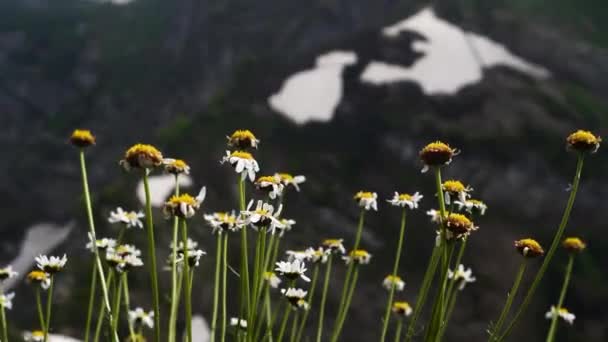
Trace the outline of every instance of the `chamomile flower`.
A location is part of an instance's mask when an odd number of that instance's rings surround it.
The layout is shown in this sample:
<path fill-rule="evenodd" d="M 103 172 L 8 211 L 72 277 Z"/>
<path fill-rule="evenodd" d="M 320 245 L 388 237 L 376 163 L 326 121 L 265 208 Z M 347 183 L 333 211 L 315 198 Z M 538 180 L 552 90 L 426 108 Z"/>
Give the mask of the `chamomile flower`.
<path fill-rule="evenodd" d="M 429 167 L 438 167 L 450 164 L 452 160 L 453 156 L 459 154 L 459 151 L 440 141 L 436 141 L 427 145 L 419 152 L 419 156 L 424 165 L 422 172 L 424 173 L 428 171 Z"/>
<path fill-rule="evenodd" d="M 142 144 L 136 144 L 131 147 L 125 152 L 124 159 L 121 160 L 119 164 L 127 171 L 131 171 L 133 169 L 151 169 L 162 165 L 164 159 L 161 152 L 152 145 Z"/>
<path fill-rule="evenodd" d="M 141 255 L 141 251 L 131 245 L 121 245 L 114 249 L 108 249 L 106 252 L 106 260 L 110 266 L 114 267 L 117 272 L 121 273 L 129 271 L 132 267 L 139 267 L 143 266 L 143 261 L 138 257 Z"/>
<path fill-rule="evenodd" d="M 233 317 L 230 320 L 230 326 L 239 328 L 246 331 L 248 326 L 247 321 L 247 320 L 241 318 Z"/>
<path fill-rule="evenodd" d="M 44 341 L 44 332 L 40 330 L 36 330 L 34 331 L 27 331 L 23 333 L 23 338 L 25 342 L 40 342 Z"/>
<path fill-rule="evenodd" d="M 206 252 L 200 249 L 196 249 L 194 250 L 188 250 L 188 265 L 191 267 L 198 267 L 201 257 L 207 254 Z M 176 262 L 177 263 L 182 263 L 185 255 L 185 253 L 181 252 L 177 255 Z"/>
<path fill-rule="evenodd" d="M 283 226 L 280 230 L 279 235 L 281 237 L 285 234 L 283 233 L 290 231 L 296 223 L 296 221 L 292 219 L 281 218 L 280 221 Z"/>
<path fill-rule="evenodd" d="M 544 256 L 544 251 L 540 244 L 536 240 L 529 238 L 518 240 L 514 242 L 515 248 L 525 257 L 531 257 L 529 258 L 535 257 Z"/>
<path fill-rule="evenodd" d="M 342 256 L 343 260 L 345 260 L 346 264 L 353 262 L 357 264 L 368 264 L 371 260 L 372 255 L 365 250 L 361 249 L 357 249 L 350 252 L 348 256 Z"/>
<path fill-rule="evenodd" d="M 213 228 L 213 233 L 217 232 L 221 234 L 224 231 L 236 231 L 242 227 L 242 225 L 239 219 L 234 212 L 229 213 L 227 212 L 218 212 L 210 214 L 205 214 L 204 217 L 205 221 Z"/>
<path fill-rule="evenodd" d="M 338 253 L 343 254 L 347 253 L 343 244 L 343 239 L 324 239 L 321 244 L 324 248 L 329 251 L 336 254 Z"/>
<path fill-rule="evenodd" d="M 69 139 L 71 144 L 75 146 L 80 148 L 84 148 L 95 144 L 96 140 L 92 133 L 88 130 L 80 129 L 75 129 Z"/>
<path fill-rule="evenodd" d="M 59 272 L 63 270 L 67 262 L 67 257 L 65 253 L 62 257 L 53 256 L 49 257 L 45 255 L 39 255 L 35 260 L 39 269 L 51 275 Z"/>
<path fill-rule="evenodd" d="M 431 220 L 431 222 L 436 223 L 440 223 L 441 221 L 441 216 L 439 211 L 435 209 L 431 209 L 426 212 L 427 216 L 429 216 Z"/>
<path fill-rule="evenodd" d="M 552 319 L 556 316 L 562 319 L 566 322 L 571 325 L 573 324 L 576 317 L 573 313 L 569 312 L 565 307 L 560 307 L 558 310 L 555 306 L 551 306 L 549 310 L 545 315 L 546 320 L 547 319 Z"/>
<path fill-rule="evenodd" d="M 455 238 L 460 238 L 469 235 L 473 231 L 479 229 L 473 223 L 473 222 L 464 215 L 455 213 L 452 213 L 447 216 L 445 225 L 448 232 Z"/>
<path fill-rule="evenodd" d="M 221 159 L 220 164 L 227 162 L 232 165 L 235 169 L 236 173 L 241 175 L 241 179 L 244 180 L 248 177 L 250 181 L 254 182 L 255 178 L 255 174 L 260 170 L 257 162 L 250 153 L 242 151 L 226 151 L 226 155 Z"/>
<path fill-rule="evenodd" d="M 49 274 L 43 271 L 38 270 L 34 270 L 30 272 L 29 272 L 26 278 L 29 283 L 37 284 L 41 286 L 42 289 L 46 290 L 49 288 L 50 284 L 50 278 Z"/>
<path fill-rule="evenodd" d="M 586 243 L 581 240 L 580 238 L 574 237 L 567 237 L 562 243 L 562 245 L 564 249 L 571 253 L 579 253 L 586 249 Z"/>
<path fill-rule="evenodd" d="M 13 270 L 12 265 L 8 265 L 8 266 L 1 268 L 0 269 L 0 282 L 4 281 L 5 280 L 10 279 L 18 275 L 18 273 Z"/>
<path fill-rule="evenodd" d="M 299 184 L 303 184 L 306 180 L 306 176 L 300 175 L 294 176 L 288 173 L 278 173 L 275 175 L 279 176 L 281 183 L 286 187 L 291 186 L 295 188 L 298 192 L 300 191 Z"/>
<path fill-rule="evenodd" d="M 190 167 L 184 160 L 178 159 L 167 158 L 163 159 L 163 164 L 165 172 L 170 173 L 175 175 L 184 174 L 189 175 L 190 173 Z"/>
<path fill-rule="evenodd" d="M 121 244 L 112 252 L 114 252 L 121 256 L 133 255 L 136 256 L 141 256 L 141 250 L 140 250 L 133 245 L 125 244 Z"/>
<path fill-rule="evenodd" d="M 284 187 L 280 180 L 280 178 L 277 174 L 273 176 L 262 176 L 257 179 L 254 184 L 257 189 L 265 191 L 271 199 L 275 199 L 282 194 Z"/>
<path fill-rule="evenodd" d="M 144 311 L 141 307 L 138 307 L 134 310 L 129 310 L 128 315 L 128 319 L 131 324 L 138 325 L 143 327 L 145 326 L 151 329 L 155 328 L 154 327 L 154 311 L 150 311 L 148 312 Z"/>
<path fill-rule="evenodd" d="M 369 211 L 369 210 L 373 209 L 376 211 L 378 210 L 377 205 L 377 193 L 373 192 L 359 191 L 354 197 L 355 201 L 357 201 L 359 206 Z"/>
<path fill-rule="evenodd" d="M 458 289 L 463 290 L 467 283 L 471 283 L 476 281 L 476 278 L 472 274 L 471 268 L 465 269 L 464 264 L 459 264 L 455 272 L 449 269 L 448 270 L 448 278 L 454 280 L 452 281 L 458 282 Z"/>
<path fill-rule="evenodd" d="M 163 212 L 166 218 L 176 217 L 185 218 L 191 218 L 200 207 L 204 200 L 206 196 L 206 187 L 202 187 L 198 195 L 195 198 L 188 194 L 182 194 L 178 196 L 174 195 L 167 201 L 163 204 Z"/>
<path fill-rule="evenodd" d="M 98 250 L 104 251 L 108 249 L 112 249 L 116 247 L 117 243 L 116 240 L 108 238 L 101 238 L 103 239 L 98 239 L 95 241 L 95 245 Z M 85 246 L 89 251 L 94 251 L 94 247 L 92 233 L 88 232 L 89 241 Z"/>
<path fill-rule="evenodd" d="M 270 271 L 267 271 L 263 273 L 263 277 L 268 283 L 270 287 L 274 288 L 278 288 L 278 287 L 282 281 L 281 280 L 274 272 Z"/>
<path fill-rule="evenodd" d="M 399 276 L 395 275 L 387 275 L 383 281 L 383 287 L 387 289 L 387 290 L 391 290 L 394 286 L 395 291 L 403 291 L 405 284 L 405 283 Z"/>
<path fill-rule="evenodd" d="M 138 227 L 143 229 L 143 223 L 141 219 L 146 215 L 141 211 L 136 212 L 134 211 L 124 211 L 121 207 L 117 207 L 115 211 L 110 212 L 110 216 L 107 220 L 111 223 L 121 223 L 125 224 L 126 228 Z"/>
<path fill-rule="evenodd" d="M 228 147 L 233 147 L 239 149 L 245 149 L 252 148 L 257 149 L 259 142 L 260 142 L 250 130 L 236 130 L 231 136 L 227 136 L 228 142 Z"/>
<path fill-rule="evenodd" d="M 308 303 L 303 299 L 307 296 L 307 291 L 299 288 L 289 288 L 287 289 L 281 289 L 281 292 L 294 308 L 299 308 L 308 309 Z"/>
<path fill-rule="evenodd" d="M 568 149 L 573 150 L 578 152 L 589 153 L 595 153 L 598 149 L 602 140 L 601 138 L 588 131 L 578 130 L 568 136 L 566 140 Z"/>
<path fill-rule="evenodd" d="M 279 219 L 282 209 L 282 205 L 279 205 L 276 212 L 273 205 L 264 202 L 260 200 L 257 203 L 256 207 L 253 211 L 252 208 L 254 202 L 252 199 L 248 205 L 246 210 L 241 212 L 242 216 L 244 217 L 247 224 L 251 224 L 255 228 L 262 228 L 264 227 L 273 234 L 274 234 L 277 228 L 281 229 L 285 226 Z"/>
<path fill-rule="evenodd" d="M 14 292 L 10 292 L 12 293 L 2 294 L 0 296 L 0 307 L 4 308 L 5 309 L 12 309 L 12 299 L 14 298 L 15 294 Z"/>
<path fill-rule="evenodd" d="M 461 202 L 465 202 L 470 195 L 470 193 L 473 189 L 468 186 L 466 186 L 461 182 L 457 180 L 447 180 L 442 184 L 442 188 L 444 195 L 445 199 L 445 203 L 449 205 L 452 199 L 457 199 Z"/>
<path fill-rule="evenodd" d="M 485 213 L 487 209 L 487 205 L 483 202 L 479 200 L 473 199 L 467 199 L 464 201 L 454 201 L 454 202 L 458 207 L 459 211 L 464 209 L 467 212 L 474 215 L 478 215 L 482 216 L 486 214 Z"/>
<path fill-rule="evenodd" d="M 323 264 L 327 262 L 330 251 L 328 250 L 324 250 L 323 247 L 313 248 L 314 247 L 310 247 L 306 250 L 309 255 L 310 255 L 309 260 L 314 263 L 321 263 Z"/>
<path fill-rule="evenodd" d="M 289 279 L 294 280 L 298 278 L 302 278 L 305 282 L 310 282 L 310 278 L 305 275 L 306 269 L 304 262 L 298 259 L 296 259 L 290 262 L 280 261 L 276 263 L 275 271 Z"/>
<path fill-rule="evenodd" d="M 295 260 L 306 261 L 310 260 L 311 256 L 311 253 L 307 250 L 288 250 L 284 253 L 288 256 L 288 262 L 292 262 Z"/>
<path fill-rule="evenodd" d="M 417 209 L 420 201 L 424 197 L 417 192 L 413 195 L 402 193 L 394 192 L 393 199 L 387 200 L 390 204 L 394 206 L 398 206 L 403 208 L 408 207 L 412 210 Z"/>
<path fill-rule="evenodd" d="M 405 317 L 407 317 L 411 315 L 413 311 L 409 303 L 404 301 L 397 301 L 393 303 L 392 308 L 392 312 L 398 316 Z"/>

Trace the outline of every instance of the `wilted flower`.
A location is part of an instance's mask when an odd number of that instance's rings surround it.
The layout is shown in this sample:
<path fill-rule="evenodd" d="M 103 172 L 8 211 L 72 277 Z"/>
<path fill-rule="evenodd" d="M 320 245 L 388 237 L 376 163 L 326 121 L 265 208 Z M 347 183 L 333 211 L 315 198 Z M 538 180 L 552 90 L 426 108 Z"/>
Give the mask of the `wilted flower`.
<path fill-rule="evenodd" d="M 266 203 L 260 200 L 257 203 L 255 210 L 251 210 L 254 202 L 252 199 L 248 205 L 246 210 L 241 212 L 246 221 L 246 224 L 251 224 L 255 228 L 262 228 L 264 227 L 274 235 L 276 228 L 283 228 L 284 226 L 282 222 L 278 219 L 282 210 L 282 205 L 279 206 L 275 213 L 273 205 Z"/>
<path fill-rule="evenodd" d="M 466 212 L 471 213 L 469 214 L 481 215 L 481 216 L 485 215 L 485 213 L 487 209 L 487 205 L 483 202 L 479 200 L 473 199 L 468 199 L 463 202 L 461 201 L 454 201 L 455 204 L 458 205 L 458 210 L 462 210 L 464 208 Z"/>
<path fill-rule="evenodd" d="M 266 191 L 271 199 L 274 199 L 282 194 L 284 187 L 280 180 L 280 178 L 277 174 L 273 176 L 263 176 L 258 178 L 254 183 L 257 189 Z"/>
<path fill-rule="evenodd" d="M 294 176 L 288 173 L 278 173 L 275 175 L 279 176 L 281 183 L 285 186 L 293 186 L 298 192 L 300 191 L 299 184 L 303 184 L 306 180 L 306 176 L 300 175 Z"/>
<path fill-rule="evenodd" d="M 165 158 L 164 160 L 163 158 L 163 163 L 165 172 L 170 173 L 175 175 L 184 174 L 189 175 L 190 173 L 190 166 L 183 160 L 179 159 Z"/>
<path fill-rule="evenodd" d="M 377 212 L 377 193 L 373 192 L 371 192 L 359 191 L 356 195 L 355 193 L 354 199 L 358 202 L 359 206 L 367 210 L 373 209 Z"/>
<path fill-rule="evenodd" d="M 255 136 L 250 130 L 236 130 L 231 136 L 227 136 L 228 142 L 228 147 L 233 147 L 238 149 L 257 148 L 259 143 L 259 141 Z"/>
<path fill-rule="evenodd" d="M 342 256 L 343 260 L 345 260 L 346 264 L 353 262 L 357 264 L 367 264 L 370 262 L 372 255 L 365 250 L 361 249 L 357 249 L 350 252 L 348 256 Z"/>
<path fill-rule="evenodd" d="M 249 177 L 249 180 L 253 182 L 255 179 L 255 174 L 260 170 L 257 162 L 250 153 L 242 151 L 234 151 L 231 153 L 230 151 L 226 151 L 226 155 L 221 159 L 220 163 L 228 162 L 234 167 L 237 174 L 241 174 L 241 179 L 243 180 Z"/>
<path fill-rule="evenodd" d="M 121 207 L 117 207 L 116 211 L 110 212 L 110 216 L 107 220 L 111 223 L 121 223 L 125 224 L 127 228 L 136 227 L 143 228 L 143 223 L 141 219 L 146 215 L 141 211 L 137 212 L 133 211 L 125 212 Z"/>
<path fill-rule="evenodd" d="M 586 247 L 586 243 L 581 240 L 580 238 L 574 237 L 568 237 L 562 242 L 562 246 L 568 251 L 572 253 L 579 253 L 583 251 Z"/>
<path fill-rule="evenodd" d="M 417 192 L 413 195 L 408 194 L 404 193 L 401 194 L 395 191 L 393 198 L 389 200 L 387 200 L 391 205 L 395 206 L 404 207 L 408 207 L 412 210 L 418 208 L 419 202 L 424 197 Z"/>
<path fill-rule="evenodd" d="M 445 203 L 449 205 L 452 198 L 457 198 L 461 202 L 465 202 L 470 195 L 469 194 L 473 189 L 468 186 L 466 186 L 461 182 L 457 180 L 447 180 L 442 184 L 442 188 L 444 195 L 445 199 Z"/>
<path fill-rule="evenodd" d="M 248 325 L 247 324 L 247 320 L 240 318 L 232 317 L 230 320 L 230 326 L 234 327 L 238 327 L 243 330 L 247 330 Z"/>
<path fill-rule="evenodd" d="M 4 281 L 4 280 L 12 278 L 18 275 L 18 273 L 14 271 L 13 270 L 12 265 L 10 265 L 3 268 L 0 268 L 0 282 Z"/>
<path fill-rule="evenodd" d="M 29 273 L 28 274 L 26 278 L 27 279 L 29 283 L 34 283 L 40 285 L 42 289 L 46 290 L 49 288 L 50 284 L 50 277 L 46 272 L 38 270 L 34 270 Z"/>
<path fill-rule="evenodd" d="M 571 325 L 572 325 L 575 319 L 576 318 L 574 314 L 570 312 L 564 307 L 562 307 L 558 309 L 554 306 L 551 306 L 549 311 L 545 314 L 545 318 L 549 319 L 553 319 L 557 314 L 557 317 L 561 318 L 566 322 Z"/>
<path fill-rule="evenodd" d="M 449 233 L 455 238 L 460 238 L 470 234 L 470 232 L 478 229 L 471 220 L 470 220 L 465 216 L 461 214 L 452 213 L 447 216 L 446 222 L 446 228 Z"/>
<path fill-rule="evenodd" d="M 210 214 L 205 214 L 204 218 L 207 222 L 213 229 L 214 234 L 217 230 L 220 234 L 224 231 L 236 231 L 242 226 L 234 212 L 229 213 L 225 212 L 217 212 Z"/>
<path fill-rule="evenodd" d="M 426 172 L 430 167 L 448 165 L 452 161 L 452 157 L 458 154 L 459 151 L 440 141 L 436 141 L 427 145 L 419 152 L 419 156 L 422 161 L 424 165 L 422 172 Z"/>
<path fill-rule="evenodd" d="M 566 140 L 568 149 L 574 150 L 580 152 L 595 153 L 598 149 L 602 140 L 601 138 L 596 136 L 592 133 L 588 131 L 578 130 L 577 131 L 569 135 Z"/>
<path fill-rule="evenodd" d="M 306 296 L 308 292 L 302 289 L 291 288 L 286 289 L 281 289 L 281 293 L 284 295 L 294 308 L 301 308 L 307 310 L 309 306 L 305 299 Z"/>
<path fill-rule="evenodd" d="M 394 301 L 392 308 L 392 312 L 399 316 L 406 317 L 411 315 L 413 310 L 412 309 L 408 302 L 402 301 L 396 301 L 395 303 Z"/>
<path fill-rule="evenodd" d="M 93 145 L 96 143 L 96 139 L 90 131 L 90 130 L 89 130 L 78 129 L 74 130 L 69 140 L 71 144 L 77 147 L 83 148 L 86 147 Z"/>
<path fill-rule="evenodd" d="M 154 311 L 145 312 L 140 306 L 134 310 L 129 310 L 128 315 L 128 319 L 131 324 L 145 326 L 149 327 L 151 330 L 154 326 Z"/>
<path fill-rule="evenodd" d="M 150 169 L 162 165 L 163 161 L 162 153 L 153 146 L 145 144 L 136 144 L 129 148 L 125 153 L 124 159 L 120 161 L 120 165 L 127 171 L 134 169 Z"/>
<path fill-rule="evenodd" d="M 456 282 L 459 282 L 459 290 L 463 290 L 467 283 L 471 283 L 476 281 L 476 277 L 473 277 L 471 268 L 465 269 L 463 264 L 459 264 L 455 272 L 449 269 L 448 270 L 448 278 Z"/>
<path fill-rule="evenodd" d="M 307 270 L 305 266 L 304 262 L 298 259 L 296 259 L 290 262 L 280 261 L 276 263 L 275 271 L 289 279 L 294 280 L 298 278 L 302 278 L 305 282 L 310 282 L 310 279 L 304 274 Z"/>
<path fill-rule="evenodd" d="M 269 286 L 273 288 L 278 288 L 281 282 L 281 280 L 274 272 L 270 271 L 267 271 L 263 273 L 263 276 L 264 280 L 268 281 Z"/>
<path fill-rule="evenodd" d="M 343 244 L 343 239 L 326 239 L 322 242 L 322 246 L 326 248 L 328 250 L 334 253 L 336 253 L 345 254 L 346 252 L 345 248 Z"/>
<path fill-rule="evenodd" d="M 62 271 L 65 266 L 67 262 L 67 257 L 64 253 L 63 257 L 59 257 L 53 256 L 49 257 L 45 255 L 40 255 L 37 257 L 35 259 L 38 268 L 43 271 L 52 275 L 53 274 Z"/>
<path fill-rule="evenodd" d="M 108 238 L 103 238 L 101 239 L 97 239 L 95 242 L 96 248 L 99 250 L 104 251 L 108 249 L 112 249 L 116 247 L 117 243 L 116 240 Z M 88 232 L 89 241 L 86 245 L 86 249 L 92 251 L 94 250 L 93 239 L 92 233 Z"/>
<path fill-rule="evenodd" d="M 35 330 L 37 331 L 30 331 L 32 332 L 27 331 L 23 333 L 23 338 L 25 342 L 40 342 L 44 341 L 44 332 L 40 330 Z"/>
<path fill-rule="evenodd" d="M 178 196 L 174 195 L 167 201 L 163 204 L 163 212 L 166 218 L 175 217 L 186 218 L 190 218 L 195 215 L 195 210 L 199 209 L 206 196 L 206 187 L 202 187 L 198 195 L 195 198 L 188 194 L 182 194 Z"/>
<path fill-rule="evenodd" d="M 536 240 L 529 238 L 518 240 L 513 243 L 515 247 L 524 257 L 536 257 L 544 255 L 544 251 L 540 244 Z"/>
<path fill-rule="evenodd" d="M 14 298 L 15 294 L 14 292 L 10 292 L 12 293 L 2 294 L 0 296 L 0 307 L 4 308 L 5 309 L 12 309 L 12 299 Z"/>
<path fill-rule="evenodd" d="M 404 289 L 405 283 L 399 276 L 395 275 L 387 275 L 383 281 L 383 287 L 387 289 L 387 290 L 391 290 L 394 286 L 395 291 L 401 291 Z"/>

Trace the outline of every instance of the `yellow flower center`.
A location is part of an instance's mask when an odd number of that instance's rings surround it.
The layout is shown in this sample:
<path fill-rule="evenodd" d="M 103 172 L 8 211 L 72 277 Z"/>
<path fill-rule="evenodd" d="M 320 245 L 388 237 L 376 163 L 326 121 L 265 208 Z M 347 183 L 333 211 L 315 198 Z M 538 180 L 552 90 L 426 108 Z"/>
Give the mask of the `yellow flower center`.
<path fill-rule="evenodd" d="M 579 130 L 574 133 L 568 136 L 567 141 L 569 144 L 574 145 L 578 143 L 581 143 L 591 145 L 596 145 L 601 142 L 601 138 L 597 137 L 592 133 L 588 131 Z"/>
<path fill-rule="evenodd" d="M 398 198 L 399 198 L 400 201 L 411 201 L 412 199 L 412 195 L 408 194 L 399 194 Z"/>
<path fill-rule="evenodd" d="M 263 275 L 264 279 L 268 280 L 274 277 L 275 275 L 275 273 L 271 271 L 267 271 L 263 273 Z"/>
<path fill-rule="evenodd" d="M 33 270 L 35 271 L 31 271 L 27 276 L 27 279 L 31 281 L 45 281 L 48 277 L 48 276 L 45 272 L 38 270 Z"/>
<path fill-rule="evenodd" d="M 398 283 L 402 281 L 402 280 L 399 276 L 395 275 L 388 275 L 386 278 L 386 280 L 392 283 Z"/>
<path fill-rule="evenodd" d="M 366 250 L 358 249 L 357 250 L 351 251 L 350 254 L 352 258 L 357 259 L 363 259 L 369 257 L 369 253 Z"/>
<path fill-rule="evenodd" d="M 242 151 L 235 151 L 231 153 L 231 157 L 234 157 L 243 159 L 252 160 L 253 158 L 253 157 L 250 153 Z"/>
<path fill-rule="evenodd" d="M 354 199 L 360 200 L 361 199 L 372 199 L 374 196 L 372 192 L 359 191 L 354 197 Z"/>
<path fill-rule="evenodd" d="M 543 255 L 544 251 L 540 244 L 536 240 L 529 238 L 518 240 L 514 243 L 516 249 L 520 251 L 524 256 L 534 257 Z"/>
<path fill-rule="evenodd" d="M 221 213 L 216 213 L 217 218 L 221 221 L 228 224 L 232 224 L 236 223 L 236 217 L 226 212 L 219 212 Z"/>
<path fill-rule="evenodd" d="M 89 130 L 77 129 L 75 129 L 70 138 L 70 142 L 76 146 L 80 147 L 84 147 L 92 145 L 94 145 L 96 141 L 95 138 Z"/>
<path fill-rule="evenodd" d="M 126 215 L 127 218 L 132 220 L 137 218 L 137 213 L 135 212 L 130 212 L 126 213 Z"/>
<path fill-rule="evenodd" d="M 583 251 L 586 247 L 586 244 L 580 238 L 574 237 L 568 237 L 563 241 L 562 246 L 567 250 L 571 252 L 579 252 Z"/>
<path fill-rule="evenodd" d="M 473 224 L 465 215 L 453 213 L 448 216 L 447 221 L 447 228 L 457 234 L 462 234 L 468 232 L 473 226 Z"/>
<path fill-rule="evenodd" d="M 254 134 L 249 130 L 237 130 L 231 135 L 230 140 L 242 141 L 243 140 L 252 140 L 250 141 L 256 140 L 256 138 Z"/>
<path fill-rule="evenodd" d="M 467 202 L 472 204 L 473 205 L 477 206 L 481 205 L 485 205 L 486 204 L 482 202 L 482 201 L 474 199 L 471 199 L 467 200 Z"/>
<path fill-rule="evenodd" d="M 559 308 L 558 311 L 559 314 L 568 314 L 569 312 L 566 308 L 562 307 L 563 308 Z"/>
<path fill-rule="evenodd" d="M 278 174 L 282 181 L 286 182 L 290 182 L 293 181 L 294 177 L 291 174 L 287 173 L 280 173 Z"/>
<path fill-rule="evenodd" d="M 38 337 L 36 338 L 43 337 L 44 337 L 44 332 L 39 330 L 35 331 L 34 331 L 30 334 L 34 337 Z"/>
<path fill-rule="evenodd" d="M 277 179 L 273 176 L 260 176 L 256 181 L 256 183 L 268 182 L 269 183 L 277 183 Z"/>
<path fill-rule="evenodd" d="M 463 183 L 457 180 L 448 180 L 444 182 L 442 186 L 445 192 L 446 191 L 452 193 L 458 193 L 466 191 L 466 188 Z"/>
<path fill-rule="evenodd" d="M 131 158 L 136 157 L 143 155 L 156 159 L 162 159 L 162 155 L 160 151 L 151 145 L 145 144 L 136 144 L 131 147 L 126 151 L 125 156 L 126 160 Z"/>
<path fill-rule="evenodd" d="M 408 302 L 402 301 L 398 301 L 393 303 L 393 312 L 402 313 L 403 313 L 407 312 L 411 310 L 411 307 Z"/>
<path fill-rule="evenodd" d="M 177 206 L 183 203 L 194 206 L 197 203 L 195 198 L 188 194 L 184 194 L 177 196 L 173 195 L 169 200 L 168 203 L 173 206 Z"/>
<path fill-rule="evenodd" d="M 187 168 L 188 166 L 185 161 L 184 161 L 180 159 L 175 159 L 170 165 L 170 166 L 181 169 Z"/>

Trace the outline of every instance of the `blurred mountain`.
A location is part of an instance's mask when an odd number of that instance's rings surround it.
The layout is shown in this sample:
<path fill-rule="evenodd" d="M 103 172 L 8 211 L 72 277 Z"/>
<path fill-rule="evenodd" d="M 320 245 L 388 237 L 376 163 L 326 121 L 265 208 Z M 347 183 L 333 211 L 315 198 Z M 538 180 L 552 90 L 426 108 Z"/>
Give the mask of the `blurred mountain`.
<path fill-rule="evenodd" d="M 608 76 L 606 9 L 601 1 L 434 1 L 434 10 L 438 15 L 463 29 L 497 40 L 519 56 L 550 71 L 550 78 L 537 78 L 512 68 L 483 66 L 483 79 L 452 94 L 427 96 L 420 84 L 409 80 L 377 86 L 359 81 L 364 68 L 374 59 L 410 67 L 425 56 L 413 46 L 427 37 L 411 29 L 392 40 L 381 34 L 382 29 L 411 16 L 430 4 L 426 1 L 316 0 L 303 5 L 297 1 L 181 1 L 137 0 L 120 6 L 106 1 L 41 0 L 3 0 L 0 5 L 0 147 L 4 159 L 0 166 L 0 203 L 2 210 L 0 253 L 3 264 L 15 258 L 27 227 L 40 222 L 79 222 L 57 253 L 70 252 L 70 268 L 56 294 L 62 313 L 56 316 L 56 331 L 77 337 L 84 320 L 89 261 L 84 248 L 86 237 L 76 152 L 65 142 L 73 127 L 89 127 L 98 135 L 98 144 L 88 154 L 97 221 L 106 235 L 115 233 L 102 222 L 115 205 L 136 209 L 136 176 L 122 173 L 117 164 L 127 146 L 140 141 L 156 144 L 166 155 L 184 158 L 193 166 L 194 190 L 205 183 L 209 191 L 205 210 L 226 210 L 236 205 L 233 171 L 218 163 L 225 150 L 225 135 L 238 128 L 251 128 L 263 142 L 256 155 L 264 174 L 282 170 L 308 176 L 302 192 L 288 195 L 285 214 L 298 222 L 285 247 L 303 248 L 328 236 L 352 239 L 358 214 L 351 195 L 361 189 L 372 189 L 386 199 L 395 191 L 421 191 L 425 196 L 421 210 L 411 215 L 401 272 L 408 285 L 401 297 L 413 302 L 435 234 L 423 212 L 434 207 L 433 180 L 421 174 L 416 152 L 428 141 L 442 138 L 463 151 L 446 171 L 446 177 L 462 179 L 475 187 L 475 195 L 488 203 L 489 213 L 478 222 L 481 228 L 472 238 L 464 261 L 473 268 L 478 281 L 463 292 L 447 335 L 448 341 L 484 341 L 487 323 L 497 316 L 520 260 L 510 247 L 514 239 L 532 235 L 548 246 L 568 196 L 565 190 L 574 172 L 575 157 L 564 150 L 564 136 L 580 126 L 605 136 L 608 131 L 606 92 Z M 608 195 L 606 154 L 603 150 L 588 158 L 579 195 L 568 231 L 590 241 L 589 251 L 578 259 L 567 305 L 578 316 L 574 326 L 560 330 L 560 341 L 606 341 L 608 334 L 605 326 L 608 280 L 601 266 L 606 264 L 603 214 L 598 208 Z M 299 125 L 271 109 L 267 101 L 292 74 L 312 68 L 318 55 L 337 50 L 354 52 L 358 59 L 342 69 L 343 92 L 331 121 Z M 373 266 L 365 269 L 344 336 L 344 342 L 377 339 L 385 296 L 379 284 L 390 269 L 399 214 L 383 204 L 378 214 L 368 215 L 363 243 L 374 255 Z M 565 258 L 562 252 L 552 265 L 534 303 L 512 340 L 536 341 L 544 337 L 548 325 L 542 315 L 558 295 Z M 29 288 L 20 285 L 12 318 L 19 329 L 28 329 L 35 316 Z M 210 316 L 212 264 L 208 259 L 196 281 L 206 286 L 195 294 L 195 311 Z M 133 275 L 134 305 L 149 305 L 145 271 Z M 168 254 L 169 231 L 157 212 L 160 258 Z M 213 239 L 199 218 L 192 233 L 208 249 L 213 250 Z M 336 306 L 341 286 L 332 286 L 330 304 Z M 143 246 L 144 236 L 131 232 L 129 238 Z"/>

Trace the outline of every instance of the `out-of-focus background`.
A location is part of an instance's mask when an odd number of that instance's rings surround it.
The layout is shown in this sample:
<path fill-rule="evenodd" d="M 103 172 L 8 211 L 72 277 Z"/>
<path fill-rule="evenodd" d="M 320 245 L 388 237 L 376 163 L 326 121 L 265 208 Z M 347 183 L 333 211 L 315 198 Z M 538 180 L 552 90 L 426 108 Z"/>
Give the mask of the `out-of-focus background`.
<path fill-rule="evenodd" d="M 488 322 L 497 317 L 521 258 L 512 249 L 513 239 L 532 236 L 548 247 L 563 210 L 576 158 L 565 150 L 565 135 L 581 127 L 605 136 L 608 131 L 608 8 L 602 0 L 460 0 L 422 1 L 314 0 L 308 1 L 166 0 L 1 0 L 0 5 L 0 234 L 0 264 L 14 264 L 21 277 L 7 286 L 18 292 L 9 318 L 15 335 L 36 325 L 33 292 L 20 278 L 30 270 L 35 253 L 69 254 L 68 270 L 58 278 L 53 331 L 81 339 L 84 324 L 91 259 L 85 248 L 86 232 L 76 151 L 66 143 L 72 128 L 92 128 L 99 143 L 87 153 L 96 219 L 102 236 L 117 234 L 105 219 L 116 206 L 135 210 L 143 206 L 137 195 L 138 179 L 119 170 L 118 162 L 127 147 L 136 142 L 153 143 L 168 156 L 183 158 L 192 165 L 191 192 L 206 184 L 209 192 L 203 211 L 227 210 L 237 205 L 233 170 L 218 163 L 225 151 L 225 135 L 238 128 L 251 128 L 263 142 L 256 154 L 264 175 L 284 171 L 307 176 L 302 192 L 288 194 L 284 216 L 298 221 L 284 247 L 301 248 L 319 243 L 324 237 L 343 237 L 352 244 L 358 210 L 351 196 L 362 188 L 380 193 L 380 212 L 369 214 L 362 244 L 375 255 L 371 266 L 365 267 L 344 334 L 344 342 L 377 340 L 386 294 L 380 282 L 390 270 L 400 213 L 383 202 L 395 191 L 423 192 L 422 208 L 410 215 L 401 271 L 408 285 L 398 297 L 413 302 L 435 237 L 424 211 L 435 207 L 432 178 L 421 172 L 416 152 L 429 141 L 439 138 L 462 150 L 444 175 L 470 184 L 490 208 L 470 241 L 464 264 L 473 268 L 477 281 L 461 293 L 446 341 L 485 341 Z M 576 316 L 575 325 L 559 327 L 558 341 L 608 341 L 608 288 L 605 228 L 608 158 L 602 148 L 587 160 L 580 191 L 567 231 L 590 242 L 588 250 L 577 259 L 566 305 Z M 559 251 L 531 307 L 510 341 L 542 341 L 549 326 L 543 315 L 557 297 L 567 256 Z M 213 264 L 210 257 L 196 273 L 194 313 L 210 318 Z M 150 308 L 147 272 L 143 269 L 132 274 L 132 304 Z M 190 223 L 193 236 L 213 255 L 213 238 L 199 216 Z M 169 226 L 156 211 L 160 261 L 169 253 Z M 330 318 L 337 304 L 344 268 L 338 270 L 330 294 Z M 159 204 L 169 194 L 165 177 L 154 178 Z M 145 248 L 143 231 L 130 231 L 128 239 Z M 164 275 L 161 287 L 168 290 L 168 275 Z"/>

